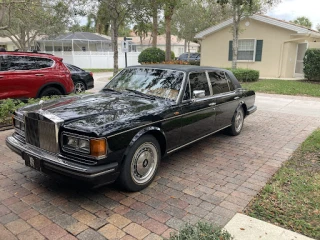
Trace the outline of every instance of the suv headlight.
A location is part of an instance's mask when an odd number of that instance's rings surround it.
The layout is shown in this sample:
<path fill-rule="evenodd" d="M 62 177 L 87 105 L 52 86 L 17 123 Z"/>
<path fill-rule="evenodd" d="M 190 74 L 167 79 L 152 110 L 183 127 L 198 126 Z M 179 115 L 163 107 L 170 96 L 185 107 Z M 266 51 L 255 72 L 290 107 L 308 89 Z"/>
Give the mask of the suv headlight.
<path fill-rule="evenodd" d="M 70 150 L 74 152 L 84 153 L 87 155 L 95 157 L 101 157 L 106 155 L 107 151 L 107 143 L 105 138 L 91 139 L 73 135 L 63 134 L 62 137 L 62 146 L 64 150 L 70 151 Z"/>

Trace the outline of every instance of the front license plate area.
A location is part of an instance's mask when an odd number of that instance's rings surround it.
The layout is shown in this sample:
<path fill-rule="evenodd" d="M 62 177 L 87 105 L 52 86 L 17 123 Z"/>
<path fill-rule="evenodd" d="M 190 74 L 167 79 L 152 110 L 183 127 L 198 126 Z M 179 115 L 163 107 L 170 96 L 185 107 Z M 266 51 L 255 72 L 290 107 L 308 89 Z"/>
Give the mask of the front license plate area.
<path fill-rule="evenodd" d="M 24 154 L 25 165 L 30 167 L 38 171 L 41 171 L 41 166 L 40 159 L 30 156 L 26 154 Z"/>

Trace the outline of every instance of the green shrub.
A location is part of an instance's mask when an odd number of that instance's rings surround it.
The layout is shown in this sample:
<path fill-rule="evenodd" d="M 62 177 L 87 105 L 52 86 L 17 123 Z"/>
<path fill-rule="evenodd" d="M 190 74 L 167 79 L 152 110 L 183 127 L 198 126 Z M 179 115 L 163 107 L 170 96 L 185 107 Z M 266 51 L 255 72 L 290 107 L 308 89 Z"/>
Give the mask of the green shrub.
<path fill-rule="evenodd" d="M 259 71 L 250 69 L 246 69 L 240 68 L 234 69 L 226 68 L 229 70 L 233 73 L 238 80 L 238 81 L 243 82 L 251 82 L 258 81 L 259 79 Z"/>
<path fill-rule="evenodd" d="M 305 78 L 307 78 L 309 80 L 320 80 L 320 49 L 308 49 L 305 54 L 303 61 L 304 67 L 303 72 L 304 70 Z"/>
<path fill-rule="evenodd" d="M 138 57 L 138 62 L 141 63 L 159 63 L 165 61 L 165 52 L 162 50 L 158 48 L 148 48 L 144 50 L 143 50 Z"/>
<path fill-rule="evenodd" d="M 45 97 L 37 99 L 30 98 L 27 102 L 22 102 L 21 100 L 15 99 L 10 99 L 1 100 L 0 103 L 0 124 L 10 124 L 11 122 L 11 116 L 14 112 L 16 110 L 26 105 L 31 104 L 37 103 L 41 100 L 47 100 L 54 99 L 59 97 L 61 96 L 53 96 L 51 97 Z"/>
<path fill-rule="evenodd" d="M 202 222 L 198 222 L 197 224 L 193 225 L 187 223 L 183 228 L 181 228 L 179 232 L 172 235 L 171 235 L 169 240 L 229 240 L 233 239 L 230 234 L 226 231 L 221 229 L 222 228 L 213 227 L 213 225 L 208 223 Z"/>
<path fill-rule="evenodd" d="M 193 60 L 189 61 L 190 66 L 191 65 L 195 65 L 200 66 L 200 61 L 196 61 Z"/>
<path fill-rule="evenodd" d="M 175 60 L 175 55 L 173 51 L 171 51 L 171 60 Z"/>

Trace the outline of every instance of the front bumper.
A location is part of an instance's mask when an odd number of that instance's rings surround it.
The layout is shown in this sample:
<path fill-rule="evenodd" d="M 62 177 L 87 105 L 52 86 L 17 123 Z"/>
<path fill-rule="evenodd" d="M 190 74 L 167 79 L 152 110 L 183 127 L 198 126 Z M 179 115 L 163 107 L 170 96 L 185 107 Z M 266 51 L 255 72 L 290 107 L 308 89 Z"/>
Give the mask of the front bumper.
<path fill-rule="evenodd" d="M 13 151 L 19 155 L 27 162 L 30 157 L 38 160 L 40 165 L 40 170 L 46 173 L 55 175 L 56 174 L 84 181 L 96 186 L 111 183 L 115 181 L 119 174 L 117 171 L 118 167 L 118 163 L 114 162 L 109 164 L 95 166 L 91 166 L 78 163 L 71 161 L 67 158 L 57 155 L 53 155 L 47 152 L 33 146 L 25 144 L 21 142 L 12 136 L 6 137 L 6 145 Z"/>
<path fill-rule="evenodd" d="M 253 106 L 248 109 L 247 108 L 247 113 L 245 114 L 249 115 L 255 112 L 256 110 L 257 112 L 257 106 L 253 105 L 255 106 Z"/>

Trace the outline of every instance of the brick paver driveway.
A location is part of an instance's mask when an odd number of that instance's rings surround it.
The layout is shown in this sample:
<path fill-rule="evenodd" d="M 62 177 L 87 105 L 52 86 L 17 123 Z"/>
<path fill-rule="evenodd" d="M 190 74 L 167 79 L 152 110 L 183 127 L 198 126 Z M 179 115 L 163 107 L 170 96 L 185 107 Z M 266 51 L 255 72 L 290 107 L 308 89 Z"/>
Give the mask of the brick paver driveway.
<path fill-rule="evenodd" d="M 76 238 L 83 239 L 159 239 L 169 236 L 170 232 L 178 228 L 185 222 L 197 222 L 200 218 L 223 226 L 235 213 L 242 210 L 270 177 L 301 143 L 319 124 L 318 119 L 311 116 L 303 116 L 260 110 L 245 120 L 245 126 L 241 135 L 236 137 L 225 136 L 219 133 L 205 139 L 166 158 L 162 162 L 158 176 L 151 186 L 141 192 L 135 193 L 120 192 L 116 186 L 109 186 L 96 189 L 82 189 L 80 185 L 74 185 L 61 181 L 57 181 L 25 166 L 20 157 L 8 150 L 4 142 L 6 136 L 13 131 L 0 132 L 0 239 L 72 239 Z"/>

